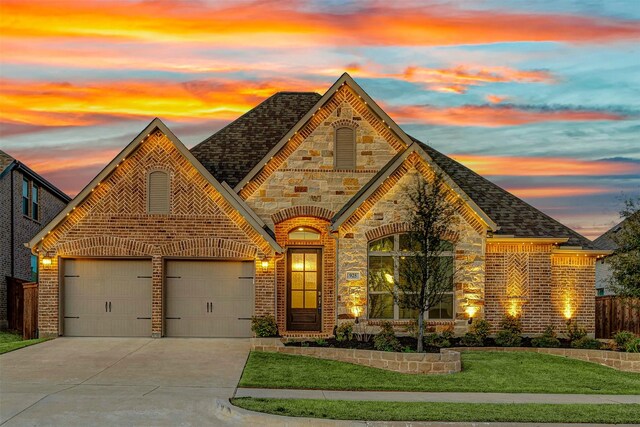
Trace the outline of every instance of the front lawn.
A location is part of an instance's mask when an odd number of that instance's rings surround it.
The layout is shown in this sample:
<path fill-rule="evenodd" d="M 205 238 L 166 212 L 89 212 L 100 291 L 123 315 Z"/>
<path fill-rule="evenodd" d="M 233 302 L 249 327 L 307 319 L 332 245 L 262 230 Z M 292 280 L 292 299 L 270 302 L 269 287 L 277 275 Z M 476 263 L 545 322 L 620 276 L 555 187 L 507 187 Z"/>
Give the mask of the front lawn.
<path fill-rule="evenodd" d="M 619 371 L 592 363 L 536 353 L 516 352 L 477 352 L 470 351 L 462 353 L 463 371 L 455 374 L 431 375 L 405 374 L 352 364 L 309 357 L 262 352 L 251 352 L 239 384 L 242 387 L 350 390 L 378 390 L 456 392 L 560 393 L 597 394 L 640 394 L 640 374 Z"/>
<path fill-rule="evenodd" d="M 2 354 L 25 347 L 42 342 L 48 340 L 44 338 L 28 340 L 22 340 L 22 336 L 18 334 L 9 332 L 0 332 L 0 354 Z"/>
<path fill-rule="evenodd" d="M 473 404 L 430 402 L 411 402 L 335 401 L 327 400 L 234 398 L 232 404 L 250 410 L 285 416 L 323 418 L 349 420 L 388 421 L 430 421 L 453 422 L 521 422 L 544 423 L 627 423 L 632 424 L 640 422 L 640 405 L 632 404 Z"/>

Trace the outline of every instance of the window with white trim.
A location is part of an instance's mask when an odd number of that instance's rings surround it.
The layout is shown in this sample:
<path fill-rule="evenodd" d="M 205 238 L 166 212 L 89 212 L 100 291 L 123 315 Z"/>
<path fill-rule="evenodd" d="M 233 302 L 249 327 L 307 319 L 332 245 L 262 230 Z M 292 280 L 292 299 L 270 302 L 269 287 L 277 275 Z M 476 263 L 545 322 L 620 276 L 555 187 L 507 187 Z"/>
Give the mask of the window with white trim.
<path fill-rule="evenodd" d="M 417 319 L 417 311 L 399 306 L 393 299 L 388 287 L 404 280 L 401 276 L 401 265 L 407 257 L 416 256 L 412 248 L 409 234 L 404 233 L 386 236 L 370 242 L 368 248 L 368 311 L 370 319 L 385 319 L 394 320 Z M 450 277 L 450 292 L 445 292 L 442 301 L 425 313 L 425 319 L 454 319 L 453 273 Z M 453 266 L 453 244 L 445 241 L 443 250 L 438 254 L 442 258 L 448 258 L 441 260 Z"/>

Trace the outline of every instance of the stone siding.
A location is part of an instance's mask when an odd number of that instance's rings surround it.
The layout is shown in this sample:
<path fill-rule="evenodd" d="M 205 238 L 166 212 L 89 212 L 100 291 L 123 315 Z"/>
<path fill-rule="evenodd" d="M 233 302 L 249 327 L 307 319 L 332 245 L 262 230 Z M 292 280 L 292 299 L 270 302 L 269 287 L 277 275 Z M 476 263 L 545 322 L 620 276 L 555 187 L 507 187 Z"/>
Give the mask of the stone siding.
<path fill-rule="evenodd" d="M 261 266 L 261 260 L 272 253 L 269 246 L 238 212 L 232 207 L 159 130 L 148 138 L 122 163 L 42 242 L 40 256 L 46 254 L 54 259 L 50 267 L 41 270 L 39 298 L 39 326 L 41 335 L 58 335 L 59 331 L 59 257 L 100 257 L 123 256 L 144 257 L 150 259 L 153 267 L 152 334 L 161 337 L 163 330 L 163 299 L 164 261 L 166 257 L 233 259 L 255 260 L 255 314 L 274 314 L 274 276 L 273 261 L 265 271 Z M 148 214 L 146 208 L 146 178 L 149 171 L 160 169 L 170 173 L 170 214 Z"/>
<path fill-rule="evenodd" d="M 379 119 L 372 116 L 368 109 L 352 90 L 344 85 L 317 114 L 315 118 L 293 138 L 285 149 L 268 164 L 258 176 L 239 193 L 253 210 L 269 225 L 273 225 L 272 215 L 282 210 L 295 206 L 320 206 L 335 213 L 392 158 L 404 144 L 399 139 L 389 132 Z M 334 165 L 334 136 L 336 128 L 342 125 L 347 125 L 355 128 L 356 138 L 356 170 L 335 170 Z"/>
<path fill-rule="evenodd" d="M 251 344 L 252 351 L 269 352 L 305 356 L 350 363 L 402 373 L 415 374 L 449 374 L 461 371 L 461 358 L 459 352 L 443 348 L 440 353 L 409 353 L 387 352 L 371 350 L 333 348 L 319 347 L 301 347 L 285 346 L 279 338 L 253 338 Z"/>
<path fill-rule="evenodd" d="M 411 205 L 406 192 L 415 184 L 420 174 L 416 167 L 412 167 L 390 187 L 360 219 L 354 226 L 340 228 L 338 272 L 338 314 L 340 318 L 351 318 L 349 305 L 353 300 L 355 295 L 367 297 L 368 258 L 368 242 L 383 236 L 408 231 L 407 218 L 407 211 Z M 481 318 L 483 314 L 484 296 L 484 238 L 476 223 L 472 224 L 466 219 L 467 215 L 459 215 L 454 222 L 455 228 L 449 238 L 455 242 L 455 257 L 458 268 L 462 266 L 460 273 L 454 279 L 454 319 L 429 321 L 427 326 L 450 325 L 457 324 L 457 333 L 465 333 L 467 325 L 465 310 L 467 306 L 472 305 L 477 309 L 476 317 Z M 346 271 L 358 271 L 362 279 L 358 281 L 346 281 Z M 407 322 L 395 321 L 399 325 Z"/>
<path fill-rule="evenodd" d="M 486 351 L 509 352 L 532 352 L 557 356 L 580 360 L 603 365 L 622 371 L 640 373 L 640 354 L 602 350 L 596 350 L 565 348 L 546 348 L 512 347 L 508 348 L 500 347 L 455 347 L 450 349 L 458 352 L 471 351 Z"/>

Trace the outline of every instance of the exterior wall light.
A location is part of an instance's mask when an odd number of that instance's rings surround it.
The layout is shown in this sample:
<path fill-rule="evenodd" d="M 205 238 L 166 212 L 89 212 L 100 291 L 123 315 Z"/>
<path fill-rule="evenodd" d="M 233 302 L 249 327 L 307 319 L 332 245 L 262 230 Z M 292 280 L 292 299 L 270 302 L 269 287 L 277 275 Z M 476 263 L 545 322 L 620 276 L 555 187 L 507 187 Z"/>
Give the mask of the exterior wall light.
<path fill-rule="evenodd" d="M 263 272 L 268 270 L 269 264 L 269 260 L 267 258 L 263 258 L 261 261 L 261 266 L 263 270 Z"/>
<path fill-rule="evenodd" d="M 473 320 L 474 317 L 477 312 L 477 307 L 473 306 L 468 306 L 465 310 L 465 311 L 469 318 L 468 321 L 469 324 L 472 324 Z"/>
<path fill-rule="evenodd" d="M 52 258 L 48 256 L 44 256 L 41 261 L 41 263 L 44 267 L 48 267 L 52 265 Z"/>
<path fill-rule="evenodd" d="M 352 315 L 354 316 L 356 325 L 358 322 L 359 324 L 359 318 L 362 313 L 363 309 L 362 306 L 357 305 L 353 305 L 351 308 Z"/>

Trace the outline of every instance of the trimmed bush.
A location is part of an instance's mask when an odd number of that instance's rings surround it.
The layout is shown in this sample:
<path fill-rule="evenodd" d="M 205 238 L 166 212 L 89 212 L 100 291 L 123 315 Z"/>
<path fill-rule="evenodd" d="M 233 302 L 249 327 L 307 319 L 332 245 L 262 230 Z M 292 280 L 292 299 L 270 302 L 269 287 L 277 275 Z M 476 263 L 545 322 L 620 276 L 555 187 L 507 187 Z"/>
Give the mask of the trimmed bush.
<path fill-rule="evenodd" d="M 263 316 L 253 316 L 251 320 L 251 329 L 257 337 L 274 337 L 278 336 L 278 330 L 275 318 L 271 315 L 267 315 Z"/>
<path fill-rule="evenodd" d="M 353 328 L 354 324 L 351 322 L 343 323 L 336 327 L 335 333 L 335 337 L 338 342 L 351 341 L 353 338 Z"/>
<path fill-rule="evenodd" d="M 470 328 L 470 332 L 478 336 L 482 341 L 486 340 L 490 332 L 491 328 L 491 323 L 484 319 L 480 319 L 473 322 Z"/>
<path fill-rule="evenodd" d="M 537 347 L 554 348 L 560 347 L 560 342 L 557 337 L 557 335 L 555 331 L 555 327 L 552 325 L 548 325 L 543 333 L 540 337 L 533 338 L 531 343 L 533 347 Z"/>
<path fill-rule="evenodd" d="M 424 345 L 428 347 L 446 348 L 452 346 L 451 341 L 452 335 L 446 331 L 441 334 L 435 333 L 429 334 L 424 337 Z"/>
<path fill-rule="evenodd" d="M 640 338 L 634 338 L 634 339 L 628 342 L 626 346 L 626 351 L 630 353 L 640 353 Z"/>
<path fill-rule="evenodd" d="M 601 344 L 598 340 L 584 336 L 583 337 L 572 341 L 571 343 L 571 347 L 581 349 L 599 349 L 603 346 Z"/>
<path fill-rule="evenodd" d="M 587 335 L 586 329 L 582 327 L 576 322 L 569 320 L 567 323 L 567 335 L 570 341 L 572 342 L 576 340 L 579 340 L 583 338 Z"/>
<path fill-rule="evenodd" d="M 476 347 L 483 346 L 484 344 L 483 340 L 477 335 L 473 333 L 469 332 L 463 336 L 461 340 L 461 344 L 468 347 Z"/>
<path fill-rule="evenodd" d="M 507 347 L 516 347 L 521 345 L 522 341 L 521 332 L 522 334 L 522 326 L 520 318 L 516 316 L 506 315 L 503 318 L 500 324 L 501 329 L 496 336 L 495 341 L 498 346 Z"/>
<path fill-rule="evenodd" d="M 374 349 L 381 351 L 400 351 L 402 347 L 394 332 L 392 323 L 387 321 L 386 321 L 381 324 L 382 329 L 374 338 Z"/>
<path fill-rule="evenodd" d="M 618 331 L 614 336 L 614 340 L 618 348 L 622 350 L 626 350 L 627 344 L 637 338 L 636 337 L 635 334 L 629 331 Z"/>

